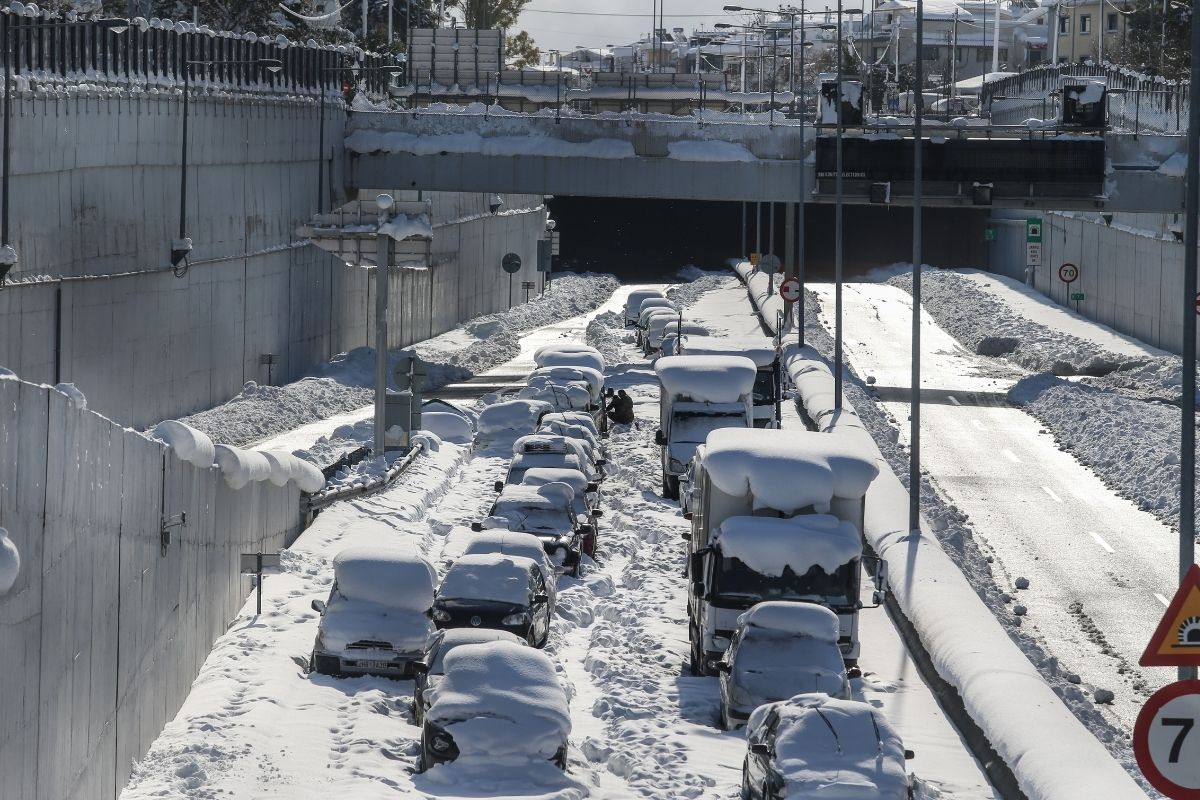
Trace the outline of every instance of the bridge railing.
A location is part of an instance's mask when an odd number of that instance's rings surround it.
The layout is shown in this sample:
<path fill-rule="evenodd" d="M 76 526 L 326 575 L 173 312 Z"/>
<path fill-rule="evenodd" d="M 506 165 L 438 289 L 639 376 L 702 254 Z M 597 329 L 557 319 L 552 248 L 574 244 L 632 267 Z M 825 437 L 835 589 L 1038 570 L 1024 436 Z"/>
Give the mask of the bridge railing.
<path fill-rule="evenodd" d="M 387 89 L 388 75 L 376 68 L 394 63 L 394 59 L 349 46 L 322 46 L 313 41 L 295 42 L 282 35 L 273 37 L 219 31 L 181 21 L 135 18 L 119 33 L 85 18 L 74 22 L 58 16 L 21 14 L 0 9 L 0 45 L 7 34 L 9 47 L 0 46 L 0 60 L 7 57 L 12 74 L 36 79 L 169 86 L 182 82 L 187 61 L 204 61 L 213 63 L 191 68 L 191 78 L 194 84 L 224 89 L 287 94 L 311 94 L 340 91 L 345 74 L 330 69 L 349 66 L 365 67 L 358 77 L 368 93 L 380 95 Z M 248 63 L 260 59 L 278 59 L 283 67 L 277 74 Z"/>
<path fill-rule="evenodd" d="M 1054 93 L 1058 91 L 1063 78 L 1102 78 L 1109 89 L 1108 100 L 1109 121 L 1111 128 L 1136 132 L 1175 133 L 1187 130 L 1189 84 L 1150 76 L 1111 64 L 1044 65 L 995 81 L 984 83 L 981 92 L 981 105 L 996 123 L 1015 124 L 1031 117 L 1045 119 L 1047 114 L 1056 115 L 1058 106 Z"/>

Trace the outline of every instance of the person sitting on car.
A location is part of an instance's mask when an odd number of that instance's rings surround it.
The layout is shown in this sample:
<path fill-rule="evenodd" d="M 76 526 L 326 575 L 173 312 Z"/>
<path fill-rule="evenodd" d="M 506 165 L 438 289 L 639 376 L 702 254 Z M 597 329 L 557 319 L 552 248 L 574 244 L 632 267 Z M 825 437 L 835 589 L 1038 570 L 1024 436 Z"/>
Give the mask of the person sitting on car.
<path fill-rule="evenodd" d="M 606 410 L 609 418 L 614 424 L 620 424 L 629 425 L 634 423 L 634 406 L 632 398 L 622 389 L 617 392 L 610 402 Z"/>

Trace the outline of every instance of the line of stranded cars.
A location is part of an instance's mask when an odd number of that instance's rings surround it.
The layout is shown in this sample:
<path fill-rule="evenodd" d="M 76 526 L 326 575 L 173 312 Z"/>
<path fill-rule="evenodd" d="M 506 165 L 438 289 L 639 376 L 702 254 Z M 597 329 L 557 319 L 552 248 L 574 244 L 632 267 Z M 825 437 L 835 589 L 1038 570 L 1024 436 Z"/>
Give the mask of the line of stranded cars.
<path fill-rule="evenodd" d="M 478 415 L 440 400 L 436 414 L 460 415 L 481 445 L 516 436 L 506 478 L 494 485 L 497 494 L 485 519 L 448 531 L 441 564 L 434 565 L 414 547 L 397 544 L 349 547 L 333 558 L 334 582 L 327 599 L 311 603 L 321 615 L 309 670 L 336 676 L 378 675 L 414 680 L 413 715 L 422 728 L 421 769 L 462 757 L 507 762 L 550 761 L 564 768 L 570 724 L 567 694 L 550 659 L 541 651 L 549 637 L 560 574 L 577 575 L 585 558 L 595 554 L 601 483 L 606 462 L 602 440 L 605 436 L 603 358 L 594 348 L 560 343 L 535 352 L 536 368 L 515 397 L 488 405 Z M 441 430 L 456 429 L 442 420 Z"/>
<path fill-rule="evenodd" d="M 649 340 L 655 314 L 663 314 L 652 295 L 632 293 L 625 324 L 636 325 L 660 382 L 660 425 L 655 438 L 661 450 L 664 496 L 678 498 L 691 527 L 686 534 L 690 666 L 693 674 L 719 676 L 721 725 L 728 730 L 746 724 L 748 749 L 743 766 L 743 798 L 908 798 L 912 791 L 904 760 L 911 755 L 878 709 L 851 697 L 850 678 L 858 675 L 860 594 L 864 556 L 864 497 L 878 470 L 875 457 L 858 432 L 783 431 L 778 429 L 780 392 L 777 347 L 767 339 L 725 340 L 686 330 L 678 310 L 668 309 L 678 327 L 665 343 Z M 878 606 L 887 577 L 878 561 L 874 602 Z M 769 414 L 756 413 L 762 406 L 774 406 Z"/>

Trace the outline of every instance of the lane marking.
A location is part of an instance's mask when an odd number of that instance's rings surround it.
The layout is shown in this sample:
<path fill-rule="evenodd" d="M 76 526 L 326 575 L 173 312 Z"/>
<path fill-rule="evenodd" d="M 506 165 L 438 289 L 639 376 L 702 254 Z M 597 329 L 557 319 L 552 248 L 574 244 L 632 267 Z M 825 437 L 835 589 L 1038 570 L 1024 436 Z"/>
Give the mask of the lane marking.
<path fill-rule="evenodd" d="M 1088 532 L 1100 546 L 1110 553 L 1115 553 L 1114 549 L 1097 533 L 1093 531 L 1088 531 Z"/>
<path fill-rule="evenodd" d="M 1063 502 L 1061 498 L 1051 489 L 1049 487 L 1043 486 L 1041 488 L 1047 493 L 1050 498 L 1056 502 L 1061 503 Z"/>
<path fill-rule="evenodd" d="M 947 395 L 947 399 L 955 406 L 961 406 L 961 404 L 954 395 Z"/>
<path fill-rule="evenodd" d="M 1170 604 L 1167 598 L 1162 595 L 1158 593 L 1154 593 L 1154 597 L 1165 607 L 1169 607 Z"/>
<path fill-rule="evenodd" d="M 1004 449 L 1000 452 L 1007 458 L 1014 463 L 1022 463 L 1018 456 L 1009 449 Z"/>
<path fill-rule="evenodd" d="M 986 426 L 978 419 L 972 419 L 971 422 L 978 430 L 983 431 L 987 430 Z"/>

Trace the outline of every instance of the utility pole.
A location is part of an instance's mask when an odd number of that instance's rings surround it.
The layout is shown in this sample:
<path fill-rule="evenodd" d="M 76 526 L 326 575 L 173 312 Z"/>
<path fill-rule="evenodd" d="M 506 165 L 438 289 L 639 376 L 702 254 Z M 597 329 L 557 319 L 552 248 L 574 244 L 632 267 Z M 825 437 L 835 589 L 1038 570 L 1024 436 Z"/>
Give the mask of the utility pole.
<path fill-rule="evenodd" d="M 920 360 L 921 266 L 923 259 L 922 237 L 923 123 L 923 99 L 922 92 L 924 75 L 922 58 L 918 57 L 915 64 L 914 144 L 913 169 L 913 248 L 911 366 L 909 506 L 909 531 L 920 531 L 920 377 L 921 373 Z M 916 39 L 918 44 L 923 41 L 923 0 L 916 0 Z"/>
<path fill-rule="evenodd" d="M 843 177 L 843 138 L 844 134 L 843 117 L 843 44 L 842 40 L 843 6 L 842 0 L 838 0 L 837 13 L 837 32 L 836 43 L 837 51 L 836 74 L 837 86 L 835 96 L 836 126 L 835 223 L 835 313 L 834 410 L 840 412 L 842 408 L 843 352 Z"/>
<path fill-rule="evenodd" d="M 999 69 L 999 47 L 1000 7 L 1001 0 L 997 0 L 996 5 L 996 15 L 993 30 L 993 47 L 992 72 L 997 72 Z"/>

